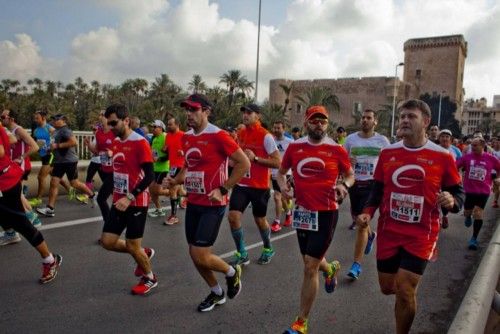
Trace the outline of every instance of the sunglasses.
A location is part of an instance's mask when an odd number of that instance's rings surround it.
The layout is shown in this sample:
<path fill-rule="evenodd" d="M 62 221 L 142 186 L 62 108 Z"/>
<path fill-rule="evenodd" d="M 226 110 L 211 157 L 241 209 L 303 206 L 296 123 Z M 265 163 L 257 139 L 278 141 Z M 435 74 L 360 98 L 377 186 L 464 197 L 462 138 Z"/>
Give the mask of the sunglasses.
<path fill-rule="evenodd" d="M 119 120 L 112 120 L 107 122 L 108 126 L 114 127 L 118 124 Z"/>
<path fill-rule="evenodd" d="M 1 115 L 0 117 L 3 121 L 4 119 L 11 118 L 7 115 Z"/>
<path fill-rule="evenodd" d="M 312 119 L 314 120 L 309 120 L 308 123 L 312 125 L 317 125 L 319 124 L 324 125 L 328 124 L 328 120 L 324 119 Z"/>
<path fill-rule="evenodd" d="M 201 107 L 186 106 L 185 109 L 186 111 L 191 112 L 197 112 L 199 110 L 203 110 L 203 108 Z"/>

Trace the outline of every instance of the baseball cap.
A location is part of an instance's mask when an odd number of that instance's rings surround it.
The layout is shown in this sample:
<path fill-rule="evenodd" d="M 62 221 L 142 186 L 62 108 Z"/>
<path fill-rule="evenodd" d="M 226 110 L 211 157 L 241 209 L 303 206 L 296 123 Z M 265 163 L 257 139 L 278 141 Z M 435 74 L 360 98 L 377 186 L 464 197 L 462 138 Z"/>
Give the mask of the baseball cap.
<path fill-rule="evenodd" d="M 252 112 L 261 113 L 261 109 L 257 104 L 253 104 L 253 103 L 241 107 L 240 110 L 241 112 L 246 111 Z"/>
<path fill-rule="evenodd" d="M 305 113 L 305 120 L 309 120 L 311 118 L 316 115 L 322 115 L 326 117 L 327 118 L 329 118 L 329 116 L 328 112 L 324 106 L 316 105 L 308 108 Z"/>
<path fill-rule="evenodd" d="M 440 131 L 439 136 L 443 135 L 444 134 L 448 134 L 446 135 L 452 136 L 452 132 L 451 131 L 447 129 L 444 129 Z"/>
<path fill-rule="evenodd" d="M 212 104 L 211 104 L 206 96 L 201 94 L 193 94 L 189 96 L 179 105 L 183 108 L 189 107 L 200 108 L 212 108 Z"/>
<path fill-rule="evenodd" d="M 58 120 L 60 120 L 61 119 L 66 121 L 67 119 L 65 115 L 60 113 L 52 116 L 51 115 L 51 119 L 55 121 Z"/>
<path fill-rule="evenodd" d="M 152 122 L 151 121 L 150 125 L 153 126 L 159 127 L 163 129 L 164 131 L 166 128 L 165 123 L 160 120 L 156 120 Z"/>

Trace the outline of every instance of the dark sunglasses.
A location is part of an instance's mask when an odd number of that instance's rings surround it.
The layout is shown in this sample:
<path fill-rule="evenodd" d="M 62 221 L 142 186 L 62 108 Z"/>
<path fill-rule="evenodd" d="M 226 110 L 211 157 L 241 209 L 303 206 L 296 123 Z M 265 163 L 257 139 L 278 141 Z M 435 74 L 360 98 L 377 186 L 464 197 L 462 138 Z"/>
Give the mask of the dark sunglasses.
<path fill-rule="evenodd" d="M 110 120 L 112 121 L 108 121 L 107 124 L 112 127 L 114 127 L 118 124 L 119 120 Z"/>
<path fill-rule="evenodd" d="M 309 120 L 308 123 L 312 125 L 319 125 L 317 124 L 326 125 L 328 122 L 328 120 L 324 119 L 312 119 L 314 120 Z"/>
<path fill-rule="evenodd" d="M 202 110 L 204 109 L 200 107 L 186 106 L 185 109 L 186 111 L 191 112 L 197 112 L 198 110 Z"/>
<path fill-rule="evenodd" d="M 1 115 L 0 117 L 2 120 L 5 119 L 10 118 L 10 116 L 6 115 Z"/>

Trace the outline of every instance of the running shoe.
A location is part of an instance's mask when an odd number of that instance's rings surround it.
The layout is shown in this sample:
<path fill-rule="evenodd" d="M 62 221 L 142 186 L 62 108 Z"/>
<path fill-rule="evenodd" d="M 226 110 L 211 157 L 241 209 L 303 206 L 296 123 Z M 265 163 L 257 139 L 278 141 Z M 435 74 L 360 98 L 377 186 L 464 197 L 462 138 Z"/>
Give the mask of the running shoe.
<path fill-rule="evenodd" d="M 225 296 L 223 291 L 222 295 L 218 295 L 213 292 L 212 292 L 199 304 L 198 308 L 197 308 L 199 312 L 206 312 L 210 311 L 216 306 L 223 305 L 226 301 Z"/>
<path fill-rule="evenodd" d="M 285 216 L 285 220 L 283 224 L 284 227 L 290 227 L 292 224 L 292 218 L 291 213 L 287 213 Z"/>
<path fill-rule="evenodd" d="M 449 227 L 449 223 L 448 218 L 447 216 L 443 216 L 442 219 L 441 223 L 441 227 L 444 229 L 447 229 Z"/>
<path fill-rule="evenodd" d="M 349 230 L 355 230 L 356 228 L 356 223 L 355 222 L 351 222 L 353 223 L 349 226 Z"/>
<path fill-rule="evenodd" d="M 54 217 L 55 215 L 55 210 L 48 207 L 44 207 L 46 208 L 37 208 L 36 211 L 41 214 L 48 217 Z"/>
<path fill-rule="evenodd" d="M 38 217 L 38 215 L 33 211 L 28 211 L 27 213 L 26 211 L 26 216 L 30 222 L 34 227 L 39 227 L 43 224 L 42 223 Z"/>
<path fill-rule="evenodd" d="M 248 265 L 250 262 L 249 258 L 248 253 L 242 254 L 237 251 L 236 251 L 233 256 L 232 260 L 228 263 L 234 267 L 238 266 L 238 265 L 242 266 L 244 265 Z"/>
<path fill-rule="evenodd" d="M 235 274 L 231 277 L 227 277 L 226 275 L 227 291 L 227 295 L 229 299 L 233 299 L 234 298 L 240 293 L 242 285 L 241 282 L 241 266 L 239 265 L 235 265 L 237 266 L 233 267 L 235 270 Z"/>
<path fill-rule="evenodd" d="M 43 264 L 42 271 L 42 276 L 39 280 L 40 284 L 45 284 L 51 281 L 57 276 L 58 270 L 62 262 L 62 256 L 57 254 L 53 254 L 54 260 L 54 262 L 49 264 Z"/>
<path fill-rule="evenodd" d="M 365 255 L 369 255 L 373 248 L 374 239 L 375 240 L 377 236 L 377 233 L 373 231 L 368 237 L 366 246 L 364 252 Z"/>
<path fill-rule="evenodd" d="M 495 208 L 499 208 L 498 202 L 496 201 L 494 201 L 492 207 Z"/>
<path fill-rule="evenodd" d="M 328 273 L 323 273 L 325 280 L 324 286 L 327 293 L 333 293 L 336 287 L 337 283 L 337 274 L 340 269 L 340 265 L 339 261 L 335 260 L 330 263 L 329 264 L 330 269 L 329 269 Z"/>
<path fill-rule="evenodd" d="M 83 204 L 88 204 L 89 200 L 89 196 L 85 194 L 79 194 L 75 196 L 76 200 Z"/>
<path fill-rule="evenodd" d="M 144 251 L 150 260 L 154 257 L 155 253 L 154 249 L 150 248 L 144 248 Z M 144 276 L 145 274 L 142 268 L 138 264 L 135 269 L 134 274 L 137 277 Z"/>
<path fill-rule="evenodd" d="M 148 213 L 148 216 L 154 218 L 159 217 L 161 213 L 161 210 L 160 209 L 156 209 Z"/>
<path fill-rule="evenodd" d="M 355 280 L 357 280 L 362 271 L 361 266 L 358 262 L 353 262 L 353 263 L 347 275 L 349 277 Z"/>
<path fill-rule="evenodd" d="M 471 250 L 478 250 L 478 242 L 476 238 L 472 237 L 469 241 L 468 245 L 468 249 Z"/>
<path fill-rule="evenodd" d="M 186 209 L 187 207 L 188 202 L 187 197 L 182 196 L 180 201 L 179 206 L 181 209 Z"/>
<path fill-rule="evenodd" d="M 276 233 L 280 231 L 281 231 L 280 221 L 278 220 L 274 220 L 274 221 L 271 226 L 271 231 L 272 233 Z"/>
<path fill-rule="evenodd" d="M 68 192 L 68 198 L 71 202 L 71 200 L 75 200 L 76 198 L 76 190 L 72 187 L 71 187 Z"/>
<path fill-rule="evenodd" d="M 472 218 L 471 216 L 467 217 L 466 216 L 464 223 L 466 227 L 470 227 L 472 224 L 473 223 Z"/>
<path fill-rule="evenodd" d="M 32 207 L 36 207 L 42 204 L 42 199 L 40 198 L 33 198 L 28 200 L 29 203 Z"/>
<path fill-rule="evenodd" d="M 21 238 L 18 233 L 14 231 L 12 232 L 5 231 L 5 233 L 1 236 L 0 237 L 0 246 L 3 246 L 11 244 L 19 243 L 21 240 Z"/>
<path fill-rule="evenodd" d="M 274 249 L 270 248 L 263 248 L 261 255 L 258 260 L 258 264 L 264 265 L 270 263 L 272 258 L 275 254 L 275 253 Z"/>
<path fill-rule="evenodd" d="M 307 334 L 308 328 L 308 320 L 307 320 L 297 317 L 293 324 L 286 330 L 282 333 L 285 334 Z"/>
<path fill-rule="evenodd" d="M 132 295 L 145 295 L 149 293 L 153 288 L 157 287 L 158 284 L 157 279 L 155 274 L 153 279 L 146 276 L 142 276 L 138 284 L 133 287 L 131 291 Z"/>
<path fill-rule="evenodd" d="M 178 217 L 177 217 L 173 215 L 171 215 L 166 221 L 165 219 L 164 225 L 169 225 L 171 226 L 179 223 L 179 221 Z"/>

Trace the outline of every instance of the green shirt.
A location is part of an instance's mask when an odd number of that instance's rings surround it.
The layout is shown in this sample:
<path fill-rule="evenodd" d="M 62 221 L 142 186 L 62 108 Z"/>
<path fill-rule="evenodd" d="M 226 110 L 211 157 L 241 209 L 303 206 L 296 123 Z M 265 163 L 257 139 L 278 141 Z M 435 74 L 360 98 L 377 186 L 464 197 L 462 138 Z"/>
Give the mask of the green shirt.
<path fill-rule="evenodd" d="M 154 172 L 169 172 L 169 161 L 164 158 L 167 158 L 167 153 L 163 152 L 162 150 L 165 145 L 166 133 L 162 133 L 161 135 L 153 137 L 151 145 L 152 149 L 153 158 L 159 158 L 154 164 Z"/>

